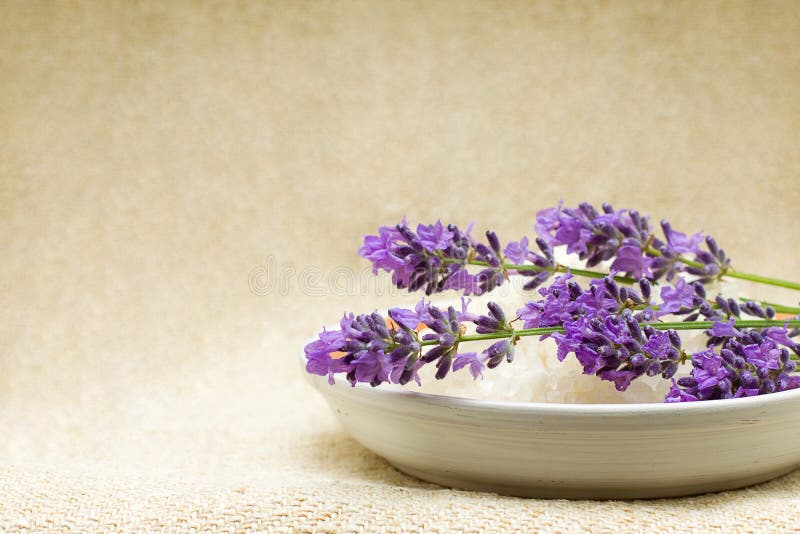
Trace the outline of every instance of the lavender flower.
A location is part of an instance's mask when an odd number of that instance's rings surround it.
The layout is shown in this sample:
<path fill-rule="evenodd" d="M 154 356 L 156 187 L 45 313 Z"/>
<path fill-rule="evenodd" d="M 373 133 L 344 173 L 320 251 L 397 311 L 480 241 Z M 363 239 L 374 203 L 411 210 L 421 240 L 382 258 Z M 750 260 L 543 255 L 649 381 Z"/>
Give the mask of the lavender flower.
<path fill-rule="evenodd" d="M 339 351 L 345 345 L 345 338 L 341 330 L 329 331 L 324 329 L 317 340 L 305 346 L 305 353 L 307 360 L 306 370 L 311 374 L 323 376 L 328 376 L 328 381 L 332 386 L 335 382 L 334 379 L 334 374 L 344 372 L 348 370 L 347 364 L 340 358 L 333 358 L 332 355 Z"/>
<path fill-rule="evenodd" d="M 637 278 L 648 277 L 655 280 L 665 277 L 670 281 L 680 272 L 685 272 L 699 277 L 704 283 L 725 272 L 730 263 L 726 256 L 713 239 L 698 233 L 690 236 L 674 230 L 666 220 L 661 223 L 664 240 L 657 238 L 650 226 L 648 217 L 643 216 L 634 210 L 615 210 L 610 204 L 603 204 L 601 212 L 587 203 L 582 203 L 576 208 L 563 208 L 562 203 L 556 208 L 550 208 L 540 211 L 537 215 L 536 231 L 551 246 L 565 245 L 568 253 L 576 253 L 589 267 L 613 258 L 612 270 L 624 272 Z M 693 254 L 694 260 L 685 261 L 682 255 Z M 699 247 L 703 241 L 706 245 L 707 251 Z"/>
<path fill-rule="evenodd" d="M 484 369 L 484 359 L 479 356 L 477 352 L 471 352 L 458 354 L 454 357 L 452 368 L 454 372 L 468 366 L 473 377 L 473 380 L 483 376 L 482 373 Z"/>
<path fill-rule="evenodd" d="M 474 249 L 474 243 L 469 234 L 452 225 L 445 226 L 439 221 L 432 225 L 418 225 L 415 234 L 404 221 L 394 227 L 381 227 L 377 236 L 365 235 L 364 244 L 359 250 L 359 254 L 373 263 L 373 273 L 383 270 L 392 273 L 392 283 L 399 288 L 407 288 L 410 292 L 424 288 L 427 294 L 441 291 L 447 287 L 459 286 L 467 295 L 473 292 L 474 278 L 462 276 L 467 272 L 462 270 L 470 253 Z"/>
<path fill-rule="evenodd" d="M 646 374 L 650 376 L 661 375 L 665 378 L 671 378 L 677 370 L 680 360 L 680 337 L 673 331 L 657 331 L 648 325 L 642 326 L 630 310 L 625 310 L 622 314 L 616 315 L 600 312 L 593 316 L 585 315 L 564 323 L 564 333 L 552 333 L 558 347 L 558 357 L 561 361 L 569 354 L 573 352 L 583 367 L 585 374 L 591 374 L 612 382 L 619 391 L 625 391 L 634 379 Z"/>
<path fill-rule="evenodd" d="M 653 262 L 651 258 L 643 254 L 641 246 L 632 244 L 627 244 L 620 247 L 616 253 L 616 258 L 610 268 L 615 271 L 626 272 L 638 279 L 650 272 L 650 268 Z"/>
<path fill-rule="evenodd" d="M 698 254 L 702 251 L 699 246 L 703 239 L 703 235 L 699 233 L 688 236 L 684 233 L 673 230 L 669 222 L 663 219 L 661 223 L 663 232 L 670 250 L 679 254 Z"/>
<path fill-rule="evenodd" d="M 796 363 L 790 359 L 790 353 L 785 347 L 781 347 L 769 338 L 763 339 L 756 333 L 761 342 L 745 344 L 733 338 L 729 339 L 718 353 L 710 349 L 692 355 L 692 371 L 691 376 L 675 380 L 664 402 L 687 402 L 705 400 L 723 399 L 757 395 L 800 388 L 800 376 L 790 374 L 796 370 Z M 753 341 L 752 332 L 741 336 L 749 341 Z"/>
<path fill-rule="evenodd" d="M 655 235 L 647 219 L 634 210 L 615 210 L 605 203 L 600 211 L 583 202 L 576 209 L 558 207 L 539 211 L 536 227 L 539 252 L 531 252 L 527 238 L 502 245 L 495 232 L 487 231 L 485 243 L 470 238 L 471 227 L 465 233 L 452 224 L 418 225 L 414 231 L 403 221 L 395 227 L 380 227 L 378 235 L 366 236 L 359 253 L 371 261 L 376 274 L 379 270 L 390 272 L 395 286 L 413 291 L 423 289 L 428 294 L 453 289 L 465 295 L 482 294 L 503 284 L 509 274 L 529 277 L 526 289 L 539 288 L 540 299 L 530 301 L 509 321 L 501 307 L 491 301 L 483 316 L 468 309 L 469 300 L 462 298 L 461 310 L 442 309 L 423 299 L 412 308 L 390 308 L 387 318 L 379 314 L 344 315 L 337 330 L 324 330 L 305 347 L 308 373 L 327 377 L 333 385 L 335 376 L 343 374 L 351 385 L 420 382 L 419 369 L 435 363 L 437 379 L 467 368 L 474 379 L 483 376 L 484 369 L 513 361 L 516 343 L 522 336 L 541 335 L 543 330 L 515 330 L 511 325 L 519 319 L 526 329 L 545 328 L 542 339 L 553 336 L 560 361 L 573 353 L 585 372 L 611 382 L 622 392 L 638 377 L 659 375 L 670 380 L 687 357 L 677 330 L 665 330 L 651 321 L 668 314 L 683 316 L 688 323 L 701 317 L 713 325 L 707 330 L 708 348 L 691 356 L 692 375 L 675 380 L 665 402 L 685 402 L 771 393 L 800 387 L 796 363 L 790 359 L 790 351 L 800 355 L 799 332 L 763 320 L 764 329 L 745 328 L 737 321 L 743 314 L 763 319 L 775 318 L 775 310 L 755 302 L 707 296 L 703 283 L 724 274 L 730 262 L 713 239 L 701 234 L 688 235 L 674 230 L 668 222 L 662 221 L 663 240 Z M 581 287 L 567 270 L 547 287 L 540 287 L 556 271 L 566 270 L 554 262 L 553 246 L 565 246 L 592 266 L 602 261 L 611 261 L 611 274 Z M 469 341 L 492 340 L 483 351 L 460 352 L 460 345 Z M 638 288 L 617 285 L 615 275 L 623 272 L 638 278 Z M 661 302 L 654 302 L 651 282 L 663 277 L 673 282 L 660 289 Z M 476 334 L 466 334 L 467 322 L 474 324 Z M 692 283 L 686 280 L 685 274 L 697 277 Z M 740 275 L 751 280 L 755 275 Z"/>
<path fill-rule="evenodd" d="M 469 235 L 471 228 L 464 232 L 454 225 L 444 225 L 439 221 L 432 225 L 418 225 L 415 232 L 403 221 L 395 227 L 381 227 L 377 235 L 366 235 L 358 254 L 372 262 L 374 274 L 381 270 L 392 273 L 392 283 L 399 288 L 411 291 L 423 289 L 427 295 L 448 290 L 455 290 L 467 295 L 479 295 L 492 290 L 504 283 L 506 276 L 504 252 L 496 234 L 491 231 L 486 231 L 486 243 L 477 242 Z M 543 253 L 539 254 L 529 250 L 527 238 L 506 245 L 505 253 L 518 263 L 528 263 L 540 269 L 527 269 L 516 271 L 518 275 L 534 277 L 525 287 L 533 288 L 546 280 L 555 264 L 550 247 L 544 241 L 536 240 Z M 482 265 L 481 271 L 474 273 L 469 271 L 466 265 Z"/>
<path fill-rule="evenodd" d="M 452 307 L 443 310 L 422 299 L 413 309 L 393 308 L 388 312 L 393 324 L 377 313 L 357 315 L 345 314 L 340 323 L 340 330 L 323 330 L 318 339 L 305 346 L 307 362 L 306 368 L 309 373 L 328 377 L 329 383 L 334 384 L 334 375 L 343 374 L 352 385 L 361 382 L 376 386 L 385 382 L 405 384 L 412 380 L 420 384 L 419 369 L 426 364 L 435 363 L 437 368 L 436 379 L 443 379 L 452 368 L 454 372 L 468 366 L 473 377 L 482 376 L 483 366 L 494 367 L 504 359 L 513 360 L 513 340 L 506 339 L 496 342 L 479 355 L 473 352 L 459 353 L 458 348 L 465 321 L 476 323 L 478 332 L 495 333 L 513 333 L 504 313 L 495 303 L 489 303 L 489 314 L 484 316 L 467 311 L 468 301 L 462 300 L 462 309 L 460 313 Z M 420 337 L 415 330 L 421 326 L 426 330 Z"/>
<path fill-rule="evenodd" d="M 604 380 L 612 381 L 619 390 L 626 390 L 632 380 L 644 374 L 650 375 L 661 374 L 669 379 L 676 372 L 680 355 L 680 339 L 676 333 L 658 332 L 648 326 L 642 327 L 639 323 L 653 318 L 652 310 L 644 303 L 644 299 L 632 288 L 619 287 L 612 277 L 592 281 L 585 291 L 567 275 L 558 277 L 548 288 L 539 289 L 543 299 L 530 302 L 518 312 L 518 318 L 525 320 L 524 327 L 529 328 L 563 325 L 565 331 L 551 334 L 558 347 L 558 359 L 562 360 L 572 352 L 584 368 L 584 373 L 596 375 Z M 644 280 L 640 286 L 649 296 L 650 284 Z M 631 307 L 642 308 L 635 313 Z"/>
<path fill-rule="evenodd" d="M 509 242 L 504 250 L 506 257 L 512 262 L 516 264 L 522 264 L 529 260 L 529 250 L 528 246 L 529 242 L 527 237 L 523 237 L 519 242 Z"/>
<path fill-rule="evenodd" d="M 535 328 L 559 325 L 582 315 L 595 315 L 600 312 L 617 313 L 626 308 L 643 305 L 645 300 L 635 289 L 620 287 L 611 276 L 591 281 L 588 289 L 584 290 L 572 279 L 572 275 L 568 273 L 556 278 L 550 286 L 538 290 L 543 298 L 537 301 L 531 301 L 518 311 L 518 317 L 524 321 L 524 328 Z M 650 317 L 651 311 L 645 307 L 642 311 Z M 645 281 L 644 286 L 649 292 L 649 283 Z"/>
<path fill-rule="evenodd" d="M 388 313 L 392 320 L 409 330 L 414 330 L 421 324 L 431 320 L 429 312 L 430 302 L 426 302 L 424 298 L 418 302 L 413 310 L 402 308 L 391 308 Z"/>
<path fill-rule="evenodd" d="M 734 327 L 734 320 L 732 317 L 728 322 L 720 321 L 715 321 L 709 333 L 714 337 L 718 338 L 731 337 L 741 337 L 743 334 Z"/>
<path fill-rule="evenodd" d="M 639 247 L 640 252 L 651 236 L 651 232 L 647 218 L 641 217 L 638 212 L 622 210 L 616 211 L 608 204 L 604 204 L 602 213 L 589 204 L 584 202 L 574 209 L 561 206 L 540 211 L 537 215 L 536 232 L 552 246 L 566 245 L 568 253 L 576 253 L 591 266 L 612 258 L 622 246 Z M 633 249 L 627 249 L 627 262 L 633 259 Z"/>
<path fill-rule="evenodd" d="M 701 284 L 687 284 L 683 278 L 678 278 L 673 285 L 666 285 L 661 288 L 661 297 L 662 303 L 659 308 L 659 315 L 679 312 L 682 310 L 691 310 L 700 305 L 704 300 L 698 292 L 705 294 Z"/>
<path fill-rule="evenodd" d="M 307 362 L 306 368 L 309 373 L 323 376 L 327 375 L 329 383 L 334 384 L 334 374 L 345 374 L 348 381 L 352 384 L 363 382 L 376 386 L 383 382 L 406 383 L 412 379 L 419 382 L 417 371 L 421 365 L 418 361 L 420 349 L 420 345 L 414 332 L 405 328 L 394 330 L 389 328 L 384 317 L 377 313 L 357 315 L 345 314 L 340 323 L 341 330 L 331 331 L 323 330 L 318 339 L 305 347 Z"/>

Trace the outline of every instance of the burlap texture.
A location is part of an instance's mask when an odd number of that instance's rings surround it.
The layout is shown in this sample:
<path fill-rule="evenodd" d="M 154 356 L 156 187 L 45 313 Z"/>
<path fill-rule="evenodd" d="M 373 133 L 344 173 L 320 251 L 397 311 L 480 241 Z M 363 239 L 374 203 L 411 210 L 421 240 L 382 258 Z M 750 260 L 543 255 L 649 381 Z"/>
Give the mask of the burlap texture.
<path fill-rule="evenodd" d="M 416 298 L 387 294 L 355 253 L 363 233 L 408 214 L 409 220 L 475 221 L 509 239 L 530 232 L 535 209 L 564 200 L 612 201 L 671 219 L 677 228 L 703 229 L 717 236 L 741 269 L 798 279 L 796 238 L 800 192 L 800 11 L 794 2 L 467 3 L 453 2 L 243 2 L 239 3 L 2 1 L 0 13 L 0 531 L 310 531 L 676 531 L 796 531 L 800 515 L 800 473 L 742 491 L 677 500 L 642 502 L 579 502 L 524 500 L 443 489 L 403 476 L 344 434 L 320 398 L 304 383 L 295 357 L 307 338 L 346 309 L 368 310 Z"/>

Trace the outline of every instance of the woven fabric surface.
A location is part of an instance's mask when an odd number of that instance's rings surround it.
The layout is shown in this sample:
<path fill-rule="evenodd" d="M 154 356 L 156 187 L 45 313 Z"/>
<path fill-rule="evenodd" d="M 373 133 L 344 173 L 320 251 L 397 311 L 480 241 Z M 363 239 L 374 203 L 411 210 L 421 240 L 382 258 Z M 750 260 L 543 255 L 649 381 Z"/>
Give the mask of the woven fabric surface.
<path fill-rule="evenodd" d="M 406 215 L 413 221 L 441 219 L 495 230 L 507 240 L 531 232 L 535 210 L 558 202 L 607 201 L 669 218 L 677 228 L 702 229 L 716 236 L 742 270 L 798 279 L 797 222 L 800 197 L 800 11 L 793 2 L 605 2 L 601 3 L 455 2 L 57 2 L 0 0 L 0 532 L 175 531 L 375 532 L 632 531 L 672 532 L 797 531 L 800 517 L 800 472 L 752 488 L 684 499 L 614 502 L 519 499 L 443 488 L 406 477 L 347 436 L 319 396 L 304 382 L 297 357 L 306 339 L 347 309 L 363 311 L 416 301 L 415 296 L 391 293 L 384 277 L 374 278 L 355 252 L 364 233 Z M 797 297 L 763 291 L 765 298 Z"/>

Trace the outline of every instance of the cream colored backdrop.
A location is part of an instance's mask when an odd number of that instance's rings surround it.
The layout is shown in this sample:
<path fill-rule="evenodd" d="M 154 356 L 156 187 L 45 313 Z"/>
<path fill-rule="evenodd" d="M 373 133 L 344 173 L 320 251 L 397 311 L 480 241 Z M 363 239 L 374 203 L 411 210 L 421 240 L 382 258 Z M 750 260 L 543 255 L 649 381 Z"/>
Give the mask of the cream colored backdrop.
<path fill-rule="evenodd" d="M 626 504 L 528 501 L 439 489 L 401 475 L 344 435 L 318 396 L 303 384 L 296 357 L 305 339 L 346 309 L 367 310 L 414 298 L 372 295 L 377 282 L 360 278 L 348 288 L 347 272 L 360 276 L 366 267 L 355 253 L 363 234 L 406 215 L 413 221 L 443 220 L 494 228 L 507 240 L 531 232 L 535 210 L 559 201 L 605 200 L 669 218 L 676 227 L 715 234 L 741 269 L 797 279 L 800 184 L 800 8 L 795 2 L 121 2 L 1 1 L 0 13 L 0 530 L 67 529 L 241 528 L 411 530 L 575 529 L 657 529 L 662 522 L 725 530 L 748 524 L 797 528 L 800 482 L 797 474 L 755 489 L 688 500 Z M 287 287 L 269 287 L 281 272 Z"/>

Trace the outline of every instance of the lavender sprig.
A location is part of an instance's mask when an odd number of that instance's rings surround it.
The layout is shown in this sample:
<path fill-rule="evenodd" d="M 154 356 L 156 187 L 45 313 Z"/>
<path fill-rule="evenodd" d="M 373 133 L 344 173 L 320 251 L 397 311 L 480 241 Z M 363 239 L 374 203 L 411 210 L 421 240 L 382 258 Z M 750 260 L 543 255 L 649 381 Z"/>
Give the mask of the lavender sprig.
<path fill-rule="evenodd" d="M 680 272 L 698 277 L 699 282 L 706 283 L 721 277 L 732 277 L 770 285 L 800 290 L 800 283 L 777 279 L 733 270 L 729 258 L 713 238 L 700 233 L 689 235 L 674 230 L 666 220 L 661 222 L 663 239 L 656 235 L 649 223 L 649 218 L 631 209 L 616 210 L 609 204 L 603 204 L 601 212 L 585 201 L 576 208 L 564 208 L 561 203 L 556 207 L 542 210 L 537 213 L 536 232 L 552 246 L 566 246 L 567 252 L 577 254 L 590 267 L 603 261 L 614 259 L 610 270 L 625 272 L 635 277 L 645 276 L 655 281 L 664 278 L 671 280 Z"/>
<path fill-rule="evenodd" d="M 710 360 L 713 349 L 689 356 L 682 350 L 678 330 L 706 329 L 711 343 L 723 345 L 718 356 L 727 363 L 727 372 L 746 370 L 761 380 L 757 389 L 760 393 L 800 387 L 793 374 L 797 365 L 790 361 L 789 349 L 800 355 L 800 345 L 792 340 L 800 320 L 780 321 L 773 319 L 746 320 L 728 316 L 735 315 L 729 300 L 708 311 L 709 321 L 656 322 L 650 284 L 646 279 L 640 280 L 640 292 L 617 285 L 611 277 L 593 282 L 584 290 L 567 275 L 559 277 L 551 286 L 540 290 L 543 298 L 521 309 L 516 320 L 525 320 L 524 329 L 514 329 L 501 308 L 493 302 L 488 305 L 488 315 L 470 313 L 464 300 L 460 312 L 451 307 L 444 311 L 423 300 L 413 310 L 394 308 L 389 311 L 390 322 L 379 314 L 344 316 L 337 331 L 323 331 L 318 339 L 306 346 L 307 372 L 326 376 L 332 384 L 335 374 L 344 374 L 350 383 L 364 382 L 376 386 L 385 382 L 404 384 L 412 380 L 419 382 L 418 369 L 427 364 L 436 363 L 436 379 L 443 379 L 451 371 L 468 367 L 474 378 L 481 376 L 485 367 L 492 368 L 504 361 L 512 362 L 516 341 L 527 336 L 554 337 L 561 361 L 572 352 L 587 373 L 612 382 L 620 390 L 625 390 L 633 380 L 646 374 L 671 378 L 682 363 L 688 360 L 693 364 L 693 377 L 700 377 L 714 365 Z M 735 396 L 739 389 L 727 389 L 727 382 L 712 392 L 703 381 L 684 380 L 673 385 L 669 402 L 724 397 L 729 393 Z M 778 358 L 752 357 L 752 344 L 782 344 Z M 693 283 L 692 305 L 704 310 L 711 305 L 704 299 L 702 285 Z M 488 340 L 495 342 L 480 353 L 459 351 L 460 344 Z M 754 394 L 749 377 L 740 373 L 739 382 L 731 379 L 732 387 L 740 384 L 744 395 Z M 749 355 L 743 367 L 729 357 L 737 352 Z M 768 312 L 752 305 L 744 305 L 756 314 Z M 466 323 L 475 325 L 475 334 L 466 334 Z M 421 326 L 428 330 L 420 337 L 416 330 Z M 706 393 L 695 394 L 695 386 Z"/>
<path fill-rule="evenodd" d="M 377 235 L 366 235 L 358 254 L 372 262 L 374 275 L 382 270 L 391 273 L 393 285 L 401 289 L 406 289 L 410 292 L 422 290 L 428 295 L 452 289 L 466 295 L 480 295 L 502 285 L 511 274 L 531 278 L 523 287 L 532 290 L 544 283 L 554 273 L 569 271 L 575 275 L 593 278 L 604 278 L 609 274 L 590 270 L 572 269 L 556 264 L 552 248 L 544 239 L 536 238 L 538 252 L 529 249 L 527 238 L 508 243 L 503 250 L 498 236 L 492 230 L 486 231 L 486 242 L 478 242 L 470 236 L 471 227 L 464 231 L 451 224 L 445 226 L 439 221 L 432 225 L 419 224 L 414 232 L 404 221 L 394 227 L 382 226 Z M 616 275 L 617 280 L 632 284 L 632 279 Z M 476 274 L 468 270 L 468 266 L 481 267 Z"/>
<path fill-rule="evenodd" d="M 692 371 L 690 376 L 674 380 L 665 402 L 685 402 L 733 398 L 759 395 L 800 388 L 800 376 L 790 374 L 797 370 L 797 364 L 790 359 L 790 353 L 786 347 L 782 347 L 771 338 L 764 338 L 753 333 L 742 334 L 743 340 L 728 339 L 718 353 L 711 349 L 697 353 L 692 356 Z"/>
<path fill-rule="evenodd" d="M 644 278 L 640 283 L 643 296 L 633 289 L 618 286 L 612 278 L 592 282 L 585 291 L 567 275 L 558 278 L 547 288 L 539 290 L 544 299 L 530 302 L 518 312 L 518 317 L 523 320 L 525 328 L 562 325 L 564 331 L 551 334 L 558 347 L 558 358 L 562 361 L 572 352 L 584 368 L 584 373 L 595 375 L 604 380 L 612 381 L 619 391 L 627 389 L 633 379 L 645 374 L 652 376 L 660 374 L 665 378 L 671 378 L 677 370 L 680 357 L 680 339 L 676 331 L 658 332 L 644 323 L 654 318 L 654 312 L 645 301 L 650 299 L 650 283 Z"/>
<path fill-rule="evenodd" d="M 495 367 L 504 359 L 511 363 L 513 356 L 513 331 L 500 307 L 490 302 L 488 315 L 483 316 L 468 312 L 465 301 L 460 312 L 451 307 L 443 310 L 422 299 L 414 309 L 392 308 L 388 313 L 390 320 L 377 313 L 357 315 L 345 314 L 340 323 L 340 330 L 323 330 L 318 339 L 305 346 L 308 373 L 327 377 L 332 385 L 336 374 L 344 374 L 352 385 L 361 382 L 376 386 L 385 382 L 405 384 L 412 380 L 420 382 L 418 371 L 423 365 L 434 363 L 437 367 L 436 378 L 443 379 L 452 369 L 456 371 L 468 365 L 475 378 L 482 373 L 484 366 Z M 464 322 L 473 322 L 482 335 L 507 337 L 496 342 L 479 354 L 475 352 L 459 352 L 459 342 L 464 341 L 475 341 L 465 334 Z M 427 332 L 420 336 L 416 330 L 423 325 Z"/>
<path fill-rule="evenodd" d="M 523 261 L 531 262 L 526 265 L 506 265 L 500 240 L 492 230 L 486 232 L 486 242 L 478 242 L 470 236 L 471 227 L 465 232 L 451 224 L 445 226 L 438 220 L 434 225 L 419 224 L 414 232 L 404 221 L 394 227 L 380 227 L 378 235 L 366 235 L 358 254 L 372 262 L 374 274 L 381 270 L 392 273 L 392 282 L 396 287 L 413 292 L 422 288 L 427 295 L 447 290 L 455 290 L 467 295 L 485 293 L 503 284 L 510 268 L 525 276 L 533 276 L 533 281 L 527 285 L 543 283 L 557 268 L 552 255 L 552 249 L 542 242 L 541 254 L 527 250 L 527 239 L 509 246 L 509 250 Z M 467 265 L 475 265 L 483 267 L 478 273 L 472 273 L 466 269 Z"/>
<path fill-rule="evenodd" d="M 537 212 L 536 232 L 552 246 L 566 246 L 567 252 L 577 254 L 589 267 L 613 258 L 611 269 L 628 273 L 637 278 L 645 276 L 653 280 L 664 278 L 671 281 L 680 271 L 698 276 L 704 283 L 727 271 L 730 263 L 725 254 L 711 237 L 706 238 L 701 234 L 687 235 L 674 230 L 666 220 L 661 223 L 664 239 L 660 239 L 651 227 L 648 218 L 635 210 L 616 210 L 609 204 L 603 204 L 601 212 L 585 201 L 576 208 L 565 208 L 561 205 Z M 685 254 L 693 254 L 695 259 L 685 264 Z M 709 250 L 700 248 L 704 241 Z"/>

